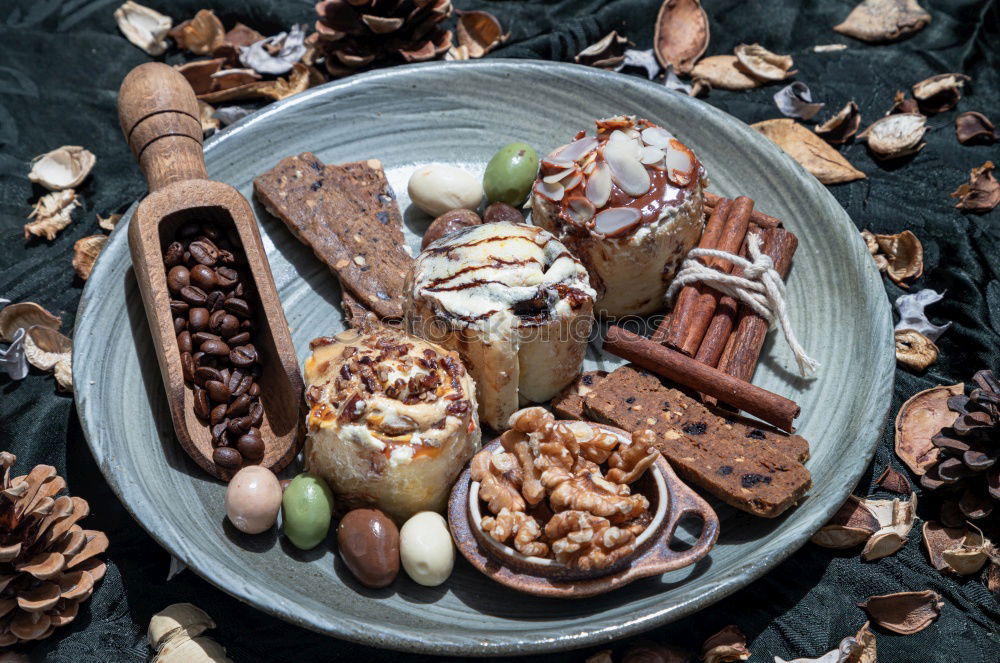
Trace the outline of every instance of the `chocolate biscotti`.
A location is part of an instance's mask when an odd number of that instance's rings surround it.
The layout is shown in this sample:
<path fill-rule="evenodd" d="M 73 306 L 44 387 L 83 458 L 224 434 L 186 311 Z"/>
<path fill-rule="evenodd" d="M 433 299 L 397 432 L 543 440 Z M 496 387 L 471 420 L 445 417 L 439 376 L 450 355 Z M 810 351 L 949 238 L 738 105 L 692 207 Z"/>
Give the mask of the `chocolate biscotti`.
<path fill-rule="evenodd" d="M 776 517 L 803 497 L 811 485 L 810 473 L 797 458 L 807 454 L 808 445 L 800 438 L 791 444 L 782 438 L 798 437 L 763 430 L 743 421 L 724 419 L 681 392 L 664 386 L 657 377 L 632 364 L 617 369 L 599 382 L 584 398 L 585 411 L 590 418 L 630 431 L 647 428 L 656 432 L 658 448 L 682 478 L 736 508 L 763 517 Z M 779 446 L 801 450 L 790 455 L 780 450 Z"/>
<path fill-rule="evenodd" d="M 588 371 L 583 373 L 550 402 L 552 410 L 560 419 L 583 420 L 587 418 L 584 411 L 584 398 L 596 385 L 602 379 L 607 375 L 607 371 Z"/>

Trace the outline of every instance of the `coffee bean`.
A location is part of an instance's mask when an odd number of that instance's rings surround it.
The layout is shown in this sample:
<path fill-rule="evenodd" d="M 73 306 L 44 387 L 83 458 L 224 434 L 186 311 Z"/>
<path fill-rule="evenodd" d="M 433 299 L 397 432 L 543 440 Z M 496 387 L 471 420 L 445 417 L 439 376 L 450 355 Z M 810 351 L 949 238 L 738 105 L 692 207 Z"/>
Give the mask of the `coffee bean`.
<path fill-rule="evenodd" d="M 218 341 L 222 339 L 217 335 L 207 331 L 198 331 L 192 335 L 192 340 L 195 344 L 199 345 L 205 342 L 210 340 L 214 340 Z"/>
<path fill-rule="evenodd" d="M 194 392 L 194 404 L 193 408 L 196 415 L 202 419 L 207 419 L 210 415 L 210 406 L 206 390 L 196 386 Z"/>
<path fill-rule="evenodd" d="M 207 299 L 206 293 L 201 289 L 195 286 L 187 285 L 180 289 L 179 293 L 181 298 L 192 306 L 204 306 Z"/>
<path fill-rule="evenodd" d="M 209 316 L 208 309 L 203 307 L 190 308 L 188 315 L 189 324 L 188 329 L 194 332 L 201 332 L 208 326 Z"/>
<path fill-rule="evenodd" d="M 223 303 L 224 308 L 231 313 L 242 318 L 248 318 L 250 315 L 250 308 L 248 304 L 245 300 L 238 297 L 231 297 Z"/>
<path fill-rule="evenodd" d="M 190 307 L 188 303 L 181 300 L 173 299 L 170 302 L 170 309 L 173 316 L 177 317 L 186 315 Z"/>
<path fill-rule="evenodd" d="M 242 464 L 243 460 L 240 452 L 235 449 L 228 447 L 217 447 L 213 453 L 213 462 L 219 466 L 228 469 L 238 469 Z"/>
<path fill-rule="evenodd" d="M 225 437 L 228 431 L 229 420 L 225 420 L 212 426 L 211 431 L 213 443 L 217 445 L 225 445 L 227 441 Z"/>
<path fill-rule="evenodd" d="M 233 368 L 230 372 L 226 382 L 231 391 L 234 396 L 239 395 L 235 393 L 240 381 L 244 378 L 245 374 L 238 368 Z"/>
<path fill-rule="evenodd" d="M 220 250 L 219 252 L 218 261 L 225 265 L 234 265 L 239 263 L 241 258 L 230 251 L 226 250 Z"/>
<path fill-rule="evenodd" d="M 192 345 L 191 336 L 189 331 L 182 331 L 177 337 L 178 348 L 181 354 L 187 353 L 189 356 L 192 351 Z"/>
<path fill-rule="evenodd" d="M 218 329 L 221 323 L 222 318 L 228 314 L 223 310 L 219 309 L 212 312 L 209 319 L 209 329 L 213 332 L 211 333 L 219 334 Z"/>
<path fill-rule="evenodd" d="M 192 242 L 189 246 L 188 249 L 191 254 L 192 259 L 203 265 L 210 266 L 214 266 L 218 260 L 219 254 L 218 249 L 206 238 Z"/>
<path fill-rule="evenodd" d="M 195 377 L 204 382 L 213 381 L 224 382 L 221 372 L 215 368 L 206 366 L 200 366 L 195 371 Z"/>
<path fill-rule="evenodd" d="M 220 368 L 220 381 L 228 385 L 230 378 L 230 368 Z"/>
<path fill-rule="evenodd" d="M 250 396 L 255 398 L 259 397 L 260 393 L 260 385 L 256 383 L 251 384 L 247 391 Z"/>
<path fill-rule="evenodd" d="M 265 446 L 256 429 L 251 429 L 248 433 L 242 436 L 237 439 L 236 446 L 243 457 L 251 461 L 257 461 L 264 457 L 265 450 Z"/>
<path fill-rule="evenodd" d="M 222 382 L 214 380 L 210 380 L 205 383 L 205 390 L 209 398 L 213 401 L 223 403 L 229 400 L 230 394 L 228 387 Z M 206 410 L 206 417 L 208 413 Z"/>
<path fill-rule="evenodd" d="M 232 337 L 239 334 L 240 330 L 240 322 L 235 316 L 226 314 L 221 320 L 218 333 L 225 337 Z M 241 340 L 240 342 L 246 342 Z"/>
<path fill-rule="evenodd" d="M 233 400 L 229 405 L 226 411 L 226 415 L 230 417 L 238 417 L 247 413 L 252 399 L 248 394 L 242 394 Z"/>
<path fill-rule="evenodd" d="M 249 417 L 242 417 L 240 418 L 230 419 L 227 428 L 230 434 L 237 437 L 247 432 L 251 428 L 252 424 Z"/>
<path fill-rule="evenodd" d="M 223 403 L 212 408 L 210 414 L 210 422 L 213 426 L 225 420 L 228 406 Z"/>
<path fill-rule="evenodd" d="M 264 410 L 262 404 L 258 401 L 254 401 L 250 406 L 249 414 L 248 416 L 251 421 L 251 425 L 258 428 L 262 425 Z"/>
<path fill-rule="evenodd" d="M 206 302 L 206 306 L 213 312 L 220 309 L 224 302 L 225 294 L 218 290 L 213 290 L 208 296 Z"/>
<path fill-rule="evenodd" d="M 211 268 L 203 264 L 199 264 L 191 268 L 190 273 L 190 279 L 191 283 L 207 291 L 217 286 L 217 281 L 215 271 Z"/>
<path fill-rule="evenodd" d="M 180 242 L 175 241 L 170 244 L 164 254 L 164 266 L 168 269 L 177 265 L 183 260 L 184 248 Z"/>
<path fill-rule="evenodd" d="M 205 365 L 204 361 L 205 353 L 199 351 L 192 353 L 192 357 L 194 362 L 195 367 Z"/>
<path fill-rule="evenodd" d="M 257 359 L 257 354 L 252 345 L 248 344 L 247 345 L 239 346 L 233 349 L 229 353 L 229 359 L 232 364 L 238 367 L 244 368 L 252 365 Z"/>
<path fill-rule="evenodd" d="M 187 318 L 179 316 L 174 318 L 174 328 L 175 334 L 179 334 L 187 328 Z"/>
<path fill-rule="evenodd" d="M 200 350 L 206 354 L 218 356 L 230 355 L 231 354 L 229 346 L 224 342 L 220 340 L 207 340 L 200 345 Z"/>
<path fill-rule="evenodd" d="M 195 364 L 191 352 L 185 351 L 180 355 L 182 372 L 185 381 L 189 382 L 193 382 L 195 377 Z"/>
<path fill-rule="evenodd" d="M 179 293 L 182 289 L 190 284 L 190 273 L 188 269 L 182 265 L 178 264 L 171 268 L 167 274 L 167 286 L 171 293 Z"/>
<path fill-rule="evenodd" d="M 177 232 L 177 236 L 181 238 L 188 238 L 200 233 L 200 225 L 193 222 L 189 222 L 182 225 Z"/>
<path fill-rule="evenodd" d="M 254 383 L 251 375 L 242 375 L 238 383 L 235 384 L 231 389 L 233 396 L 239 396 L 250 391 Z"/>
<path fill-rule="evenodd" d="M 223 288 L 227 288 L 231 287 L 237 283 L 239 279 L 239 274 L 236 270 L 229 267 L 221 266 L 216 269 L 216 281 L 218 285 Z"/>
<path fill-rule="evenodd" d="M 232 346 L 241 345 L 246 343 L 250 340 L 251 336 L 249 332 L 243 332 L 234 335 L 227 338 L 227 342 Z"/>

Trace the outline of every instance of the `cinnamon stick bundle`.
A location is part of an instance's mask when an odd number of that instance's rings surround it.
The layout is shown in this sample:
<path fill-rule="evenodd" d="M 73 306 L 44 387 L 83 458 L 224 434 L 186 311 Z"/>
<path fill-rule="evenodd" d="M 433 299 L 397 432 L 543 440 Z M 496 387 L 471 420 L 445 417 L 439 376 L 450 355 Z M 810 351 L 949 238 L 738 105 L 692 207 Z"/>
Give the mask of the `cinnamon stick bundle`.
<path fill-rule="evenodd" d="M 617 326 L 610 326 L 604 344 L 605 350 L 671 380 L 745 411 L 786 431 L 793 431 L 793 420 L 798 416 L 800 409 L 796 402 L 706 365 L 690 357 Z"/>
<path fill-rule="evenodd" d="M 762 228 L 782 227 L 783 223 L 779 219 L 754 209 L 751 216 L 751 221 Z M 731 200 L 707 191 L 703 193 L 707 213 L 710 213 L 723 201 Z"/>

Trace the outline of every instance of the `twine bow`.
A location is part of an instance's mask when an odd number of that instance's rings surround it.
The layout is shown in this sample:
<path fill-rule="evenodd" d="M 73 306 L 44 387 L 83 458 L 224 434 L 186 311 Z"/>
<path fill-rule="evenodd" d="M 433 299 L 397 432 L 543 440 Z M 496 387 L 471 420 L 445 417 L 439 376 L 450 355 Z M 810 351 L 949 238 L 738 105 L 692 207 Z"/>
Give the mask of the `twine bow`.
<path fill-rule="evenodd" d="M 768 322 L 770 326 L 780 325 L 784 337 L 795 357 L 800 374 L 804 377 L 815 372 L 820 364 L 809 356 L 799 342 L 788 318 L 785 283 L 774 268 L 772 258 L 761 251 L 760 239 L 757 234 L 748 234 L 747 245 L 750 260 L 734 254 L 715 249 L 696 248 L 690 251 L 666 293 L 667 300 L 671 301 L 682 287 L 699 282 L 742 302 Z M 727 261 L 742 269 L 743 277 L 725 273 L 702 264 L 696 258 L 715 258 Z"/>

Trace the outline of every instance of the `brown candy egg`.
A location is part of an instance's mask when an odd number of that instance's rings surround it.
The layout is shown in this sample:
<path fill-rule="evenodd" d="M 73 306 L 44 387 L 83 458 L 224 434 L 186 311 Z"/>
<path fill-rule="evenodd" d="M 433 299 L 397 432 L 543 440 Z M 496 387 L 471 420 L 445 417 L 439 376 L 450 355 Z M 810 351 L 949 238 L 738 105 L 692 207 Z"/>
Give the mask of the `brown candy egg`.
<path fill-rule="evenodd" d="M 338 547 L 344 563 L 362 585 L 375 589 L 385 587 L 392 583 L 400 569 L 399 534 L 397 527 L 384 513 L 376 509 L 356 509 L 349 512 L 341 519 L 337 532 Z"/>
<path fill-rule="evenodd" d="M 482 224 L 482 220 L 476 212 L 462 208 L 448 211 L 434 219 L 423 236 L 420 249 L 425 249 L 430 243 L 464 228 Z"/>

